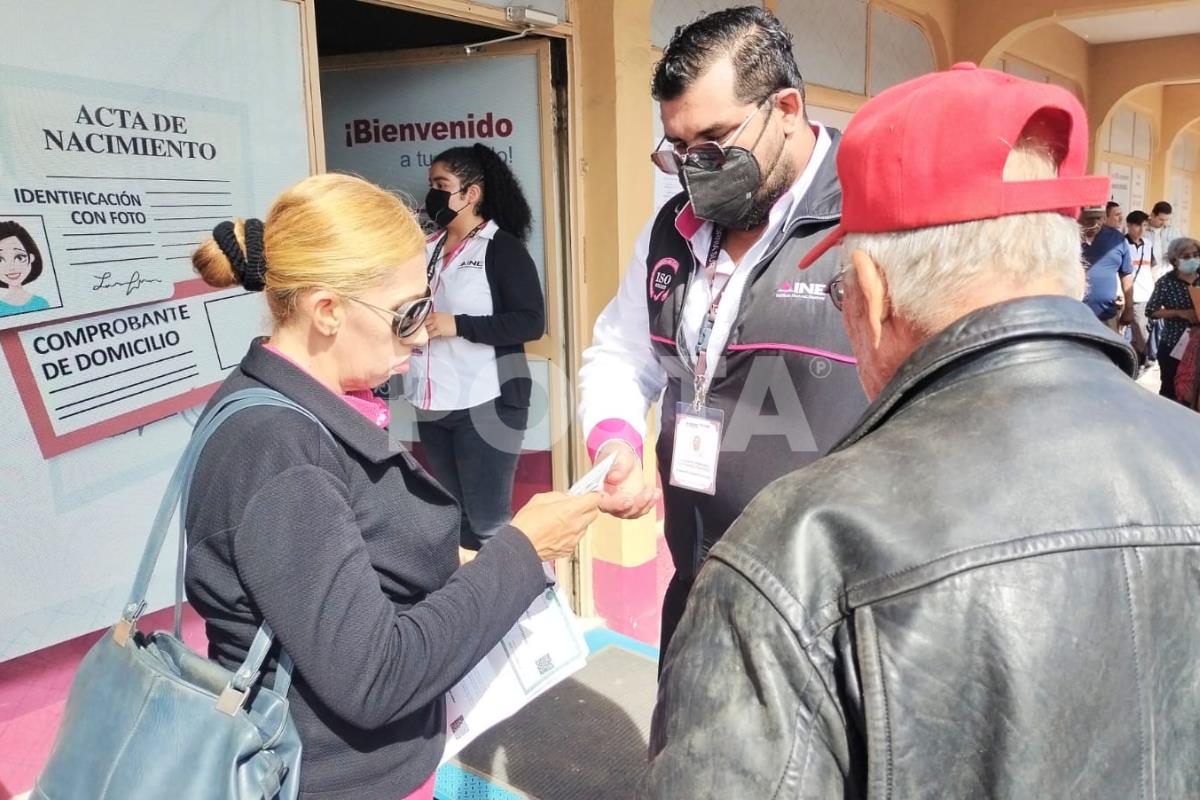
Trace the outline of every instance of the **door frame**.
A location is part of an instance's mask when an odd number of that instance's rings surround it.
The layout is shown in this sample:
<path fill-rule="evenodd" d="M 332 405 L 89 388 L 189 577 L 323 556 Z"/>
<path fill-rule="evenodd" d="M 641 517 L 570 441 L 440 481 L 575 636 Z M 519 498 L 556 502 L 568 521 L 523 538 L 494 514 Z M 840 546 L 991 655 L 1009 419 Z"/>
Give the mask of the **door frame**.
<path fill-rule="evenodd" d="M 314 60 L 318 72 L 329 71 L 371 67 L 406 66 L 531 55 L 537 58 L 539 143 L 540 147 L 545 288 L 547 307 L 547 332 L 541 339 L 526 346 L 528 356 L 549 362 L 549 422 L 552 435 L 550 448 L 553 489 L 562 491 L 589 467 L 581 435 L 574 424 L 576 401 L 570 376 L 577 375 L 581 352 L 579 315 L 586 301 L 577 265 L 581 264 L 580 182 L 576 120 L 579 104 L 569 100 L 578 88 L 578 70 L 574 68 L 575 50 L 569 25 L 536 31 L 529 38 L 489 45 L 467 56 L 462 45 L 332 56 Z M 572 557 L 556 563 L 557 577 L 569 596 L 574 610 L 582 616 L 594 616 L 590 539 L 588 535 Z M 567 108 L 560 109 L 552 78 L 551 37 L 566 40 L 568 77 Z M 464 17 L 429 11 L 428 3 L 370 0 L 376 4 L 436 16 Z M 325 170 L 323 127 L 318 96 L 314 118 L 320 142 L 319 170 Z M 494 24 L 490 19 L 466 18 L 480 24 Z M 561 136 L 557 122 L 569 120 Z M 565 159 L 559 159 L 559 147 L 566 149 Z M 565 175 L 559 165 L 564 163 L 570 165 Z M 504 10 L 488 7 L 502 17 Z"/>

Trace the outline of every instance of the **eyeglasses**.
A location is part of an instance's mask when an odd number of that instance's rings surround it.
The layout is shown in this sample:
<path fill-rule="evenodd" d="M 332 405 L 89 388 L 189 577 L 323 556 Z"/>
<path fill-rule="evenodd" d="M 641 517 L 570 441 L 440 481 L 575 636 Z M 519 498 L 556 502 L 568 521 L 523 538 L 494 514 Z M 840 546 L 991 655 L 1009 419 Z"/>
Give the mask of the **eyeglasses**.
<path fill-rule="evenodd" d="M 828 296 L 837 310 L 842 312 L 845 298 L 845 272 L 840 272 L 828 283 L 827 288 Z"/>
<path fill-rule="evenodd" d="M 393 333 L 398 339 L 407 339 L 414 335 L 421 329 L 433 308 L 433 303 L 430 290 L 427 286 L 425 294 L 421 297 L 404 303 L 395 311 L 376 306 L 350 295 L 345 295 L 346 298 L 387 316 Z"/>
<path fill-rule="evenodd" d="M 653 163 L 663 172 L 670 175 L 677 175 L 686 164 L 708 171 L 718 170 L 725 162 L 730 144 L 737 139 L 749 123 L 765 107 L 770 108 L 775 95 L 770 95 L 757 105 L 732 134 L 725 138 L 724 142 L 708 141 L 697 144 L 687 149 L 681 154 L 673 146 L 665 150 L 661 148 L 666 141 L 665 134 L 650 156 Z"/>

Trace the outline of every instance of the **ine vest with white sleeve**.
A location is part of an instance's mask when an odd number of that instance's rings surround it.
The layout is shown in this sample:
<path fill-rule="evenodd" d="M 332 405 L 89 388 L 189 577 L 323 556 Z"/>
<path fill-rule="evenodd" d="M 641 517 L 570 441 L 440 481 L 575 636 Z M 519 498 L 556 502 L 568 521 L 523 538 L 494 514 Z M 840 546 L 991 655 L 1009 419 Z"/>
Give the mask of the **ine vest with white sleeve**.
<path fill-rule="evenodd" d="M 841 192 L 835 168 L 835 149 L 831 149 L 797 208 L 749 275 L 729 338 L 714 372 L 706 406 L 724 412 L 724 428 L 715 497 L 669 485 L 677 401 L 692 402 L 694 392 L 691 371 L 681 362 L 680 349 L 686 348 L 679 328 L 692 271 L 701 269 L 677 223 L 691 216 L 683 193 L 665 205 L 653 224 L 646 265 L 650 339 L 669 376 L 663 402 L 657 453 L 665 501 L 665 534 L 677 571 L 692 577 L 708 551 L 758 492 L 777 478 L 809 464 L 828 451 L 848 432 L 867 406 L 840 314 L 828 296 L 828 284 L 839 270 L 836 248 L 803 272 L 797 266 L 804 255 L 841 216 Z"/>

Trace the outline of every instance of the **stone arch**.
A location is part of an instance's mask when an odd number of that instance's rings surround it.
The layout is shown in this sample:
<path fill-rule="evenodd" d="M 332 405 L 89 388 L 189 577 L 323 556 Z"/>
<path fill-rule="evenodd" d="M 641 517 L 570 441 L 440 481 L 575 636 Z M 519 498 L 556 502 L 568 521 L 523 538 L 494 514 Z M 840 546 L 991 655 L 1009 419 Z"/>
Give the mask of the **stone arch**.
<path fill-rule="evenodd" d="M 1200 82 L 1200 35 L 1192 34 L 1153 40 L 1154 58 L 1146 58 L 1147 41 L 1122 42 L 1095 46 L 1091 59 L 1090 82 L 1087 102 L 1091 127 L 1091 141 L 1095 142 L 1097 133 L 1119 104 L 1141 88 L 1156 84 L 1187 84 Z"/>

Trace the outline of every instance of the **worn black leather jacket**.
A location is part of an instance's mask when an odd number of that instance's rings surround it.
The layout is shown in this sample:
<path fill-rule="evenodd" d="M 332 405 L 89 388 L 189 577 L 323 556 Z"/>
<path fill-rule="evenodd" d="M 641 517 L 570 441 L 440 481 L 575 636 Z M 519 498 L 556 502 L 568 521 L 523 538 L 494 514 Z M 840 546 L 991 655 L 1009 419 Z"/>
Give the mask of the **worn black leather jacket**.
<path fill-rule="evenodd" d="M 666 660 L 651 737 L 651 766 L 641 794 L 657 798 L 1199 798 L 1200 782 L 1200 418 L 1133 383 L 1134 354 L 1082 305 L 1066 298 L 1040 297 L 994 305 L 965 317 L 917 351 L 833 454 L 768 486 L 709 555 Z"/>

